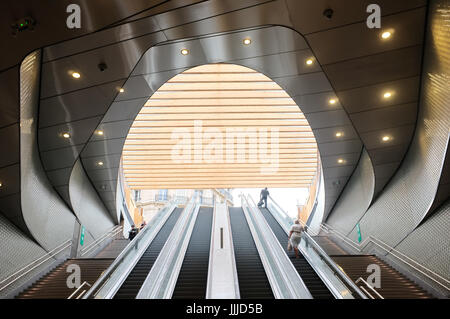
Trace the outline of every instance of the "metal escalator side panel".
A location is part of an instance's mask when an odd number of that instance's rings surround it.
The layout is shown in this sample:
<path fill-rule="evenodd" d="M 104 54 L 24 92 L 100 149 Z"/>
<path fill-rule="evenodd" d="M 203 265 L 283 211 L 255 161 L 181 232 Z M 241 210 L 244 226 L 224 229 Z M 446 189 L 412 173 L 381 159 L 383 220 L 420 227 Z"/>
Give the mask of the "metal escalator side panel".
<path fill-rule="evenodd" d="M 239 285 L 239 290 L 241 299 L 275 299 L 269 282 L 248 225 L 241 207 L 229 207 L 229 212 L 231 228 L 233 239 L 234 252 Z"/>
<path fill-rule="evenodd" d="M 208 268 L 208 279 L 206 299 L 240 299 L 239 286 L 234 249 L 230 218 L 227 203 L 216 203 L 214 209 L 211 230 L 210 250 Z"/>
<path fill-rule="evenodd" d="M 112 299 L 147 249 L 152 243 L 155 238 L 167 221 L 174 213 L 176 206 L 171 204 L 161 209 L 155 217 L 149 223 L 125 248 L 108 268 L 83 297 L 83 299 L 91 298 L 93 295 L 97 299 Z"/>
<path fill-rule="evenodd" d="M 135 299 L 171 299 L 183 261 L 192 233 L 198 214 L 199 206 L 196 202 L 196 198 L 194 196 L 186 206 L 163 247 L 160 252 L 137 295 Z"/>
<path fill-rule="evenodd" d="M 301 258 L 296 259 L 293 251 L 289 252 L 285 250 L 286 254 L 290 257 L 292 263 L 306 284 L 314 298 L 330 298 L 337 297 L 341 294 L 337 291 L 335 295 L 317 272 L 300 250 Z M 282 226 L 269 209 L 261 208 L 260 210 L 279 242 L 283 247 L 287 247 L 288 241 L 288 231 Z"/>
<path fill-rule="evenodd" d="M 152 242 L 145 251 L 115 295 L 114 298 L 119 299 L 133 299 L 135 298 L 147 275 L 151 269 L 162 248 L 179 218 L 184 208 L 176 208 L 160 230 Z"/>
<path fill-rule="evenodd" d="M 300 275 L 296 270 L 292 263 L 289 259 L 267 222 L 259 210 L 251 197 L 252 196 L 241 196 L 244 214 L 247 221 L 264 267 L 276 299 L 311 299 L 313 298 Z"/>
<path fill-rule="evenodd" d="M 174 290 L 172 296 L 173 299 L 204 299 L 206 295 L 207 285 L 208 265 L 211 237 L 211 229 L 213 217 L 213 207 L 200 207 L 198 214 L 182 265 L 179 273 L 177 282 Z"/>

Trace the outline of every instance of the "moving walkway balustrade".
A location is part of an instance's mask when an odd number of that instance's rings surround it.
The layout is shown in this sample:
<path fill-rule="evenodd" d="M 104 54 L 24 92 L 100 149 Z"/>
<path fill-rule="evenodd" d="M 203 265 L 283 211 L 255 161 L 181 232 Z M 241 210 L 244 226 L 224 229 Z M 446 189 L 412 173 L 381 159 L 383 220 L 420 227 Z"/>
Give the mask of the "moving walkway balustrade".
<path fill-rule="evenodd" d="M 174 203 L 170 203 L 158 213 L 155 217 L 121 253 L 82 298 L 206 298 L 207 287 L 213 290 L 212 274 L 208 273 L 214 262 L 212 255 L 218 248 L 210 246 L 212 232 L 219 232 L 213 229 L 213 217 L 216 211 L 211 208 L 200 207 L 195 195 L 184 208 L 177 208 Z M 239 289 L 239 298 L 311 298 L 311 295 L 273 234 L 268 236 L 269 226 L 257 210 L 244 199 L 242 208 L 232 208 L 222 207 L 221 214 L 225 214 L 229 220 L 228 238 L 233 249 L 231 271 L 234 271 L 236 280 L 235 286 Z M 221 247 L 223 244 L 223 229 L 220 229 Z M 47 289 L 44 284 L 41 289 Z"/>
<path fill-rule="evenodd" d="M 216 207 L 201 207 L 195 195 L 184 208 L 178 208 L 175 203 L 169 203 L 155 217 L 126 247 L 115 260 L 106 258 L 69 260 L 47 274 L 18 296 L 18 298 L 133 298 L 176 298 L 199 299 L 216 297 L 249 299 L 262 298 L 428 298 L 432 296 L 388 265 L 371 255 L 338 255 L 328 256 L 318 243 L 308 233 L 304 233 L 300 246 L 301 258 L 296 259 L 293 252 L 286 252 L 289 230 L 293 221 L 272 198 L 267 209 L 258 209 L 251 198 L 242 195 L 242 207 L 229 207 L 216 203 Z M 84 286 L 78 290 L 68 288 L 66 282 L 68 274 L 65 268 L 74 262 L 82 267 L 82 279 Z M 369 263 L 378 264 L 381 268 L 382 289 L 374 290 L 362 278 L 367 275 L 366 268 Z M 335 251 L 344 251 L 327 237 L 319 239 Z M 228 285 L 213 280 L 226 278 L 236 282 Z M 106 250 L 116 250 L 112 243 Z M 90 283 L 101 276 L 89 290 Z"/>
<path fill-rule="evenodd" d="M 356 297 L 362 297 L 360 293 L 364 293 L 364 298 L 377 299 L 408 299 L 417 298 L 419 299 L 430 298 L 434 297 L 417 284 L 374 255 L 354 255 L 350 254 L 327 236 L 317 236 L 311 237 L 308 233 L 304 233 L 301 243 L 299 247 L 302 254 L 300 260 L 295 258 L 291 252 L 292 260 L 311 292 L 315 298 L 320 298 L 324 292 L 323 285 L 318 285 L 317 276 L 323 277 L 323 282 L 329 285 L 333 276 L 322 274 L 323 268 L 327 268 L 327 265 L 335 269 L 340 268 L 336 273 L 341 280 L 345 281 L 347 286 L 355 291 L 355 284 L 360 289 Z M 271 197 L 267 209 L 261 207 L 261 211 L 282 244 L 287 246 L 287 233 L 293 221 Z M 369 265 L 378 265 L 381 271 L 380 282 L 380 287 L 374 287 L 368 283 L 365 279 L 370 275 L 367 271 Z M 321 255 L 320 259 L 316 259 L 317 255 Z M 333 288 L 330 284 L 331 291 L 333 292 Z"/>

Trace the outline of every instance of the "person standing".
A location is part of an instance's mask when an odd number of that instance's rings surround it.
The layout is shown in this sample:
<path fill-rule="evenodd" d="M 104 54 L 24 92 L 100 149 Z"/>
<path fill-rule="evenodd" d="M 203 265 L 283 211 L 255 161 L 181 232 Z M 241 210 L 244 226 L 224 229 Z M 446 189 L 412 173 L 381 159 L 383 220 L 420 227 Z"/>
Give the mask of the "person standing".
<path fill-rule="evenodd" d="M 130 230 L 129 233 L 129 239 L 130 241 L 134 239 L 138 232 L 138 229 L 134 226 L 136 225 L 132 225 Z"/>
<path fill-rule="evenodd" d="M 306 230 L 305 229 L 302 225 L 301 227 L 299 220 L 297 219 L 292 226 L 289 235 L 289 240 L 288 249 L 289 251 L 291 246 L 294 250 L 296 257 L 296 258 L 300 258 L 299 254 L 299 250 L 298 247 L 300 243 L 301 237 L 302 232 Z"/>
<path fill-rule="evenodd" d="M 267 188 L 267 187 L 263 189 L 262 188 L 260 195 L 260 203 L 259 201 L 258 205 L 260 208 L 263 204 L 264 202 L 264 207 L 267 208 L 267 198 L 269 195 L 270 194 Z"/>

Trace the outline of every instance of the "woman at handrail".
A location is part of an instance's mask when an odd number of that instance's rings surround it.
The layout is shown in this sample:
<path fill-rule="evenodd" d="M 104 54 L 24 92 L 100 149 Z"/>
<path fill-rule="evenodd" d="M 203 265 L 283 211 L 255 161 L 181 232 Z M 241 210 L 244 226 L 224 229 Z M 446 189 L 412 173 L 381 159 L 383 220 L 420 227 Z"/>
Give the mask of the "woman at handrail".
<path fill-rule="evenodd" d="M 301 225 L 300 226 L 300 222 L 297 218 L 292 226 L 289 235 L 288 250 L 290 251 L 293 247 L 296 257 L 296 258 L 300 258 L 299 251 L 298 247 L 300 243 L 301 237 L 302 232 L 307 230 Z"/>

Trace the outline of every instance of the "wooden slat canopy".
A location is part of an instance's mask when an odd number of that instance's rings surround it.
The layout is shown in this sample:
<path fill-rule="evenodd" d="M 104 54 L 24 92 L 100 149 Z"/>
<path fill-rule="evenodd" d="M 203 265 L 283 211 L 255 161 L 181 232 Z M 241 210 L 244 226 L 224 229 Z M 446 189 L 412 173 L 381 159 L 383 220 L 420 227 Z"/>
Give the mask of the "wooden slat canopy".
<path fill-rule="evenodd" d="M 280 187 L 308 187 L 315 176 L 317 167 L 317 146 L 312 131 L 298 106 L 280 86 L 264 75 L 248 68 L 229 64 L 210 64 L 193 68 L 176 76 L 160 87 L 145 104 L 132 126 L 124 146 L 123 157 L 124 174 L 129 186 L 134 189 L 182 189 Z"/>

